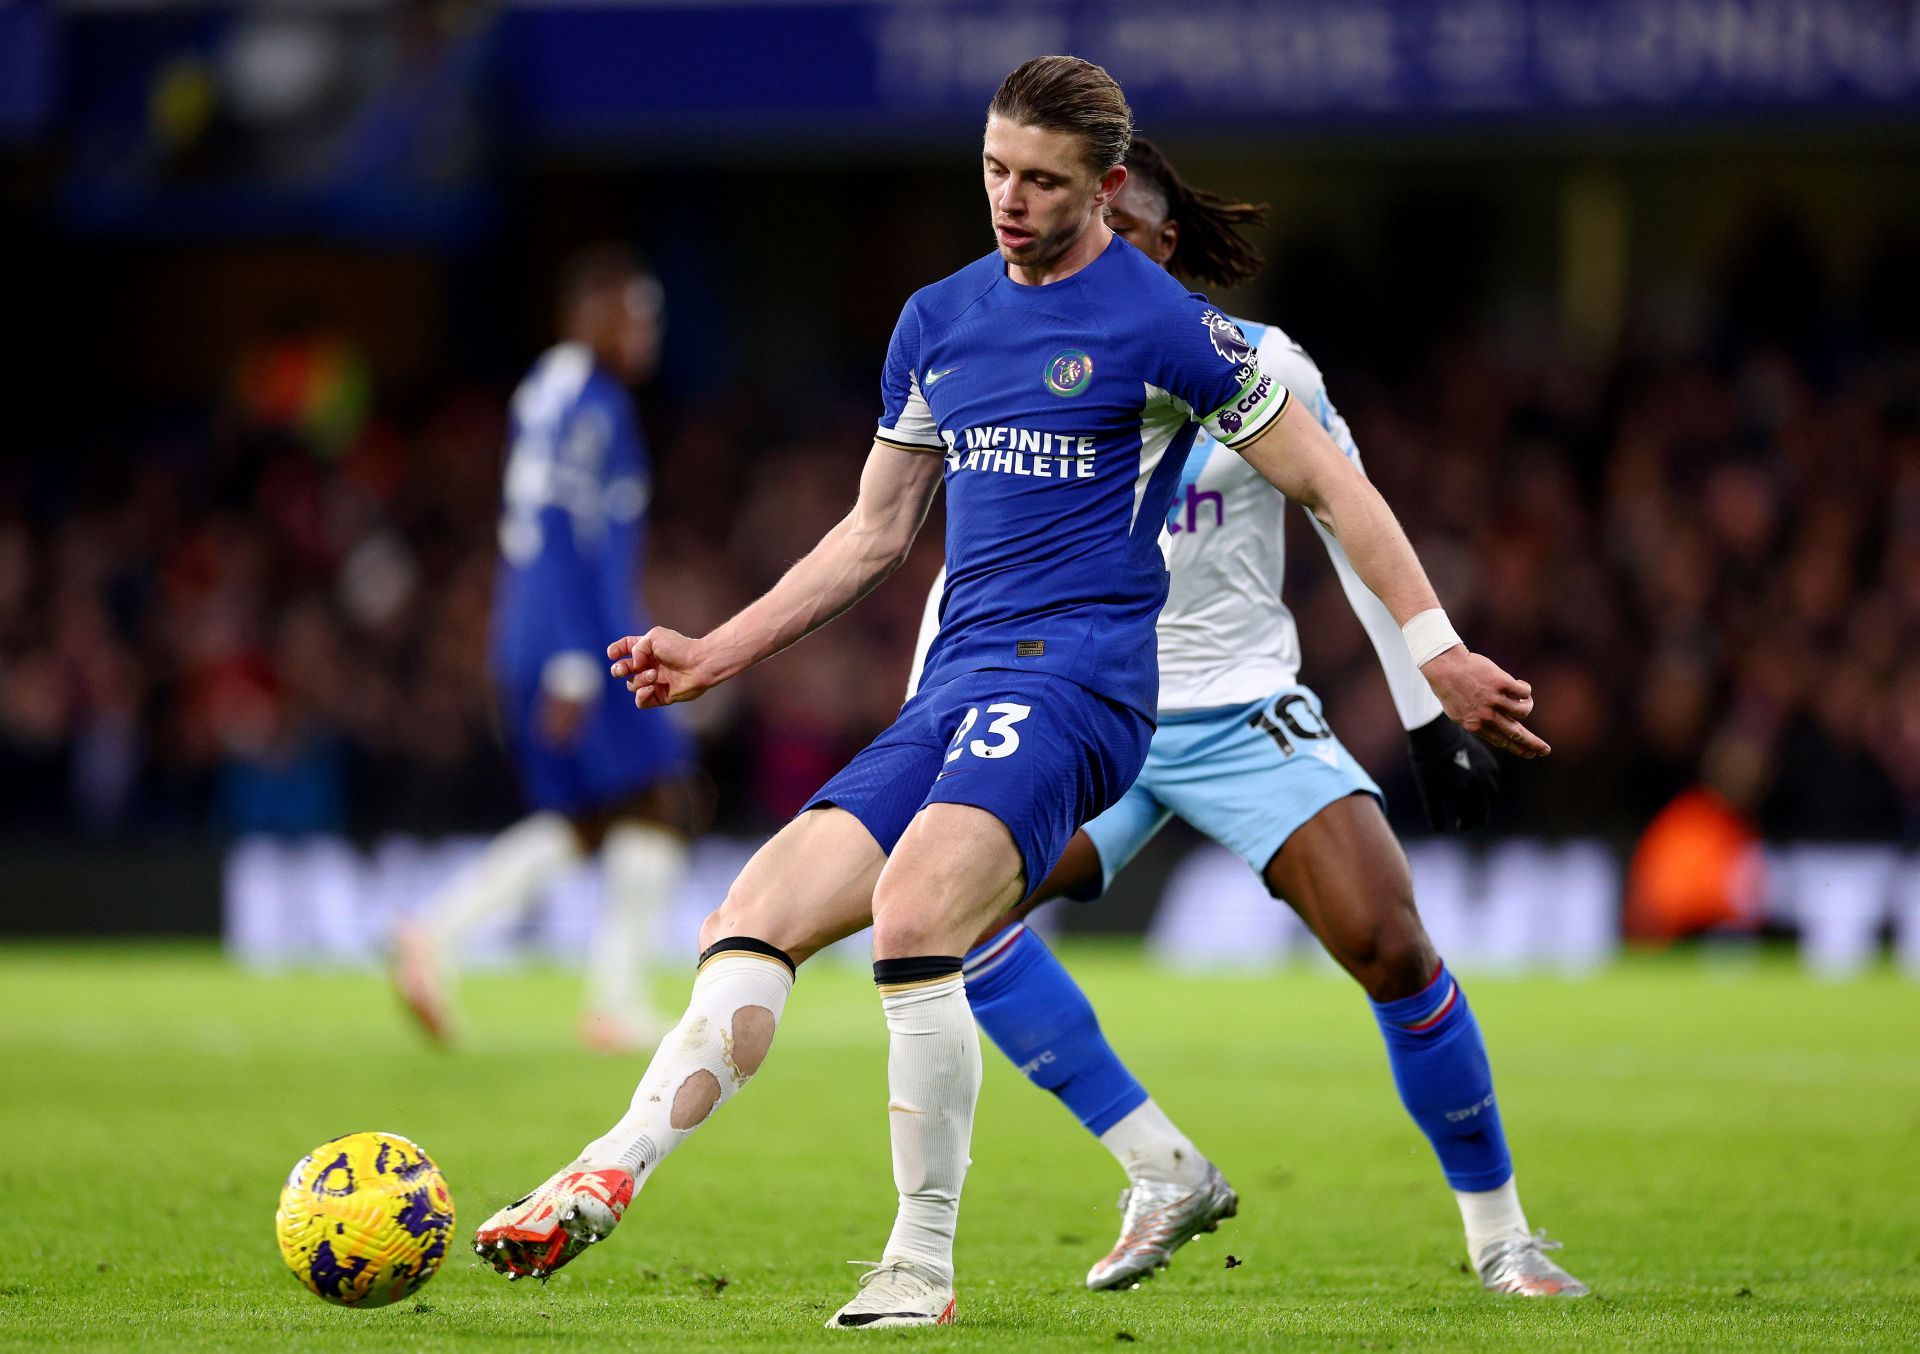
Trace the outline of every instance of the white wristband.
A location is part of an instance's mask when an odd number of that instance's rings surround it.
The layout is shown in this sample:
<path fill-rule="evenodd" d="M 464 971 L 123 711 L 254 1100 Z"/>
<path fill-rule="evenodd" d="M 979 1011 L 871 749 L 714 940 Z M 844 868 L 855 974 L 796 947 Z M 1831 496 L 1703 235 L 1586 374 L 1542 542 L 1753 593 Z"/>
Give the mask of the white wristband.
<path fill-rule="evenodd" d="M 1443 609 L 1435 607 L 1417 614 L 1402 625 L 1402 634 L 1416 666 L 1420 667 L 1447 650 L 1463 643 Z"/>

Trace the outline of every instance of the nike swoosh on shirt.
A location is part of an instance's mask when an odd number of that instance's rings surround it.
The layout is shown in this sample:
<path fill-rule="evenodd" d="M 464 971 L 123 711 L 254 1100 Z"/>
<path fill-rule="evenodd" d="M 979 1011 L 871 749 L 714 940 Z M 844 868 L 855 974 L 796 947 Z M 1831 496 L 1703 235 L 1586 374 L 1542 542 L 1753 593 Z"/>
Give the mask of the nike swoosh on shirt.
<path fill-rule="evenodd" d="M 938 381 L 956 369 L 948 368 L 937 372 L 930 370 L 927 374 L 925 385 L 930 388 Z"/>

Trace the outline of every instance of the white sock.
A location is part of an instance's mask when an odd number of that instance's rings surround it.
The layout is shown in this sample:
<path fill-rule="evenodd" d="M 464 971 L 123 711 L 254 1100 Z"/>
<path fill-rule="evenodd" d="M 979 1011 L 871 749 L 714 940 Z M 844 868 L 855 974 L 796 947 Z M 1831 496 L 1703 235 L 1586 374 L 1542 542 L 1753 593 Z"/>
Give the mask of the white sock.
<path fill-rule="evenodd" d="M 644 965 L 652 951 L 657 919 L 684 876 L 688 853 L 685 841 L 675 833 L 653 825 L 623 822 L 610 828 L 602 848 L 604 902 L 587 963 L 586 1010 L 645 1025 L 649 1018 Z"/>
<path fill-rule="evenodd" d="M 1528 1237 L 1530 1231 L 1518 1197 L 1515 1179 L 1511 1177 L 1504 1185 L 1488 1191 L 1455 1191 L 1464 1226 L 1470 1262 L 1477 1267 L 1481 1252 L 1491 1242 L 1511 1236 Z"/>
<path fill-rule="evenodd" d="M 540 811 L 503 830 L 430 901 L 418 919 L 444 957 L 450 960 L 459 941 L 481 922 L 504 915 L 524 916 L 551 882 L 583 859 L 578 839 L 568 821 L 558 813 Z"/>
<path fill-rule="evenodd" d="M 1191 1189 L 1199 1186 L 1205 1178 L 1208 1162 L 1191 1141 L 1178 1129 L 1154 1100 L 1148 1099 L 1099 1136 L 1099 1140 L 1118 1160 L 1132 1182 L 1153 1181 L 1172 1183 Z"/>
<path fill-rule="evenodd" d="M 621 1167 L 633 1176 L 638 1191 L 659 1163 L 749 1080 L 764 1059 L 793 984 L 793 971 L 778 959 L 741 950 L 727 950 L 711 958 L 698 970 L 686 1013 L 661 1044 L 634 1093 L 629 1110 L 610 1131 L 584 1148 L 577 1163 L 587 1168 Z"/>
<path fill-rule="evenodd" d="M 952 1282 L 954 1241 L 960 1195 L 969 1160 L 971 1127 L 983 1071 L 978 1034 L 961 975 L 957 971 L 946 979 L 881 992 L 889 1033 L 889 1116 L 898 1213 L 882 1259 L 908 1259 Z"/>

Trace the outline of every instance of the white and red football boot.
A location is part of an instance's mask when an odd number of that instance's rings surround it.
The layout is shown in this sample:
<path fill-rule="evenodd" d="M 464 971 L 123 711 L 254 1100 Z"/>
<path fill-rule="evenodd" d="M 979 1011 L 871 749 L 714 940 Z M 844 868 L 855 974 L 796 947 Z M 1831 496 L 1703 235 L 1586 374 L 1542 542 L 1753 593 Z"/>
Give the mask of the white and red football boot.
<path fill-rule="evenodd" d="M 587 1169 L 570 1166 L 550 1178 L 534 1192 L 499 1210 L 475 1231 L 475 1252 L 511 1281 L 524 1276 L 543 1279 L 609 1234 L 619 1222 L 633 1196 L 634 1178 L 619 1168 Z"/>

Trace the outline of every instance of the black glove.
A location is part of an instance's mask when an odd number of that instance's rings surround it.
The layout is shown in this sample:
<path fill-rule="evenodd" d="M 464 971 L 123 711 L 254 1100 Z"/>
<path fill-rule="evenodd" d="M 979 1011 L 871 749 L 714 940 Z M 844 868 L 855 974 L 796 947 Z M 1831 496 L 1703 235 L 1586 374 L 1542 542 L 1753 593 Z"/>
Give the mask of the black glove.
<path fill-rule="evenodd" d="M 1436 831 L 1462 831 L 1481 827 L 1487 822 L 1498 787 L 1499 771 L 1497 755 L 1487 746 L 1443 714 L 1409 733 L 1410 757 L 1430 828 Z"/>

